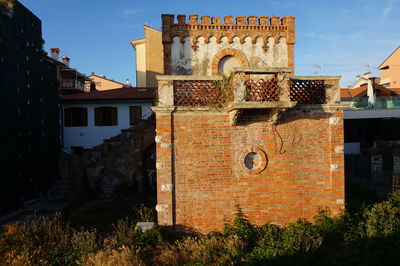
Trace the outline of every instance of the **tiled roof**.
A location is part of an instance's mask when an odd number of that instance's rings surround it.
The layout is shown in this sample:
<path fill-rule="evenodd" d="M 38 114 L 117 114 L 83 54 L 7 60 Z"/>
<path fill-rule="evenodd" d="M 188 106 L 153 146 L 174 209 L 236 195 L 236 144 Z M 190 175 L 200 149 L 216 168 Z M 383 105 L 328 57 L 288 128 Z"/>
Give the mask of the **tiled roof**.
<path fill-rule="evenodd" d="M 156 94 L 157 88 L 153 87 L 122 87 L 122 88 L 100 91 L 86 92 L 74 94 L 60 96 L 60 101 L 78 101 L 83 100 L 81 101 L 94 100 L 155 100 L 155 96 Z"/>
<path fill-rule="evenodd" d="M 367 86 L 367 84 L 364 84 L 359 87 L 355 89 L 341 88 L 340 92 L 341 96 L 341 98 L 345 98 L 360 97 L 366 96 Z M 382 87 L 384 86 L 378 84 L 374 84 L 374 88 L 375 92 L 380 91 L 389 95 L 394 96 L 400 96 L 400 88 L 390 88 Z"/>
<path fill-rule="evenodd" d="M 367 86 L 361 86 L 361 87 L 354 89 L 343 88 L 340 90 L 341 98 L 347 98 L 356 97 L 360 97 L 360 94 L 365 91 L 367 90 Z"/>

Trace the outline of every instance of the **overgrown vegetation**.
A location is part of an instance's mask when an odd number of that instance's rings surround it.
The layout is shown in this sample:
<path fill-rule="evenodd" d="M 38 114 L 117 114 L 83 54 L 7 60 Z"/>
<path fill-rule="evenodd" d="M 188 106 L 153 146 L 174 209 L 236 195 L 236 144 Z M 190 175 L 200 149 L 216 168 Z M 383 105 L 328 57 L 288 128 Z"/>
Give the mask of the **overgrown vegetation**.
<path fill-rule="evenodd" d="M 234 72 L 230 72 L 229 76 L 225 74 L 221 75 L 221 79 L 219 80 L 214 81 L 217 86 L 218 86 L 219 93 L 218 97 L 214 98 L 212 102 L 209 103 L 209 107 L 210 106 L 217 109 L 218 110 L 222 110 L 227 104 L 233 100 L 233 84 L 232 84 L 235 74 Z"/>
<path fill-rule="evenodd" d="M 131 218 L 121 219 L 112 225 L 110 233 L 100 233 L 93 229 L 75 228 L 65 222 L 58 216 L 50 220 L 42 218 L 34 219 L 26 223 L 13 222 L 5 225 L 0 232 L 0 265 L 207 265 L 398 265 L 400 260 L 400 193 L 396 193 L 386 200 L 364 208 L 358 212 L 346 213 L 339 217 L 333 217 L 328 209 L 320 209 L 312 224 L 302 218 L 282 227 L 272 224 L 257 226 L 251 224 L 238 205 L 235 216 L 229 221 L 225 221 L 223 232 L 203 235 L 193 233 L 181 236 L 175 236 L 159 227 L 142 232 L 136 225 L 135 219 Z M 141 206 L 134 216 L 144 219 L 153 219 L 153 209 Z"/>

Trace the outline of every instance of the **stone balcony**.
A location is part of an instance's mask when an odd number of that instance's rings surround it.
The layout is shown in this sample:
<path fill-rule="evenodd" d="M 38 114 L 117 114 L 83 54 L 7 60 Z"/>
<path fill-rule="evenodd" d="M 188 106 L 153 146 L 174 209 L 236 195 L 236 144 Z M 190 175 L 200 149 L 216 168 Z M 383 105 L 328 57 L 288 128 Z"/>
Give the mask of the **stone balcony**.
<path fill-rule="evenodd" d="M 267 69 L 235 68 L 229 77 L 223 76 L 177 76 L 165 75 L 157 76 L 158 82 L 158 101 L 156 109 L 190 110 L 203 110 L 216 108 L 220 110 L 229 112 L 233 126 L 241 111 L 248 109 L 268 109 L 270 114 L 270 121 L 274 123 L 281 112 L 295 107 L 299 108 L 324 109 L 333 107 L 340 108 L 340 89 L 339 84 L 340 76 L 293 76 L 291 68 L 281 67 L 272 67 Z"/>

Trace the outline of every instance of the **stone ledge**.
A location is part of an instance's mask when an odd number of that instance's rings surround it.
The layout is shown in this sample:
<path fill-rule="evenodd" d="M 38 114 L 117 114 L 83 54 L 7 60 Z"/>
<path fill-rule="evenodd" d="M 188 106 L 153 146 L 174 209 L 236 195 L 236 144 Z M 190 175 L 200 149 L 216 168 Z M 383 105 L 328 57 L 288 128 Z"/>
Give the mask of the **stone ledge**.
<path fill-rule="evenodd" d="M 157 80 L 160 81 L 171 81 L 194 80 L 219 80 L 223 78 L 220 76 L 207 76 L 185 75 L 156 75 Z"/>
<path fill-rule="evenodd" d="M 289 67 L 268 67 L 264 68 L 233 68 L 233 71 L 239 73 L 237 72 L 241 72 L 253 74 L 271 74 L 283 72 L 286 73 L 291 73 L 293 72 L 293 68 Z"/>
<path fill-rule="evenodd" d="M 337 76 L 295 76 L 289 78 L 292 80 L 338 80 L 342 77 L 339 75 Z"/>
<path fill-rule="evenodd" d="M 293 108 L 298 103 L 295 101 L 284 102 L 280 101 L 275 101 L 261 102 L 248 101 L 244 102 L 235 102 L 229 105 L 226 110 L 228 111 L 244 109 L 282 109 Z"/>

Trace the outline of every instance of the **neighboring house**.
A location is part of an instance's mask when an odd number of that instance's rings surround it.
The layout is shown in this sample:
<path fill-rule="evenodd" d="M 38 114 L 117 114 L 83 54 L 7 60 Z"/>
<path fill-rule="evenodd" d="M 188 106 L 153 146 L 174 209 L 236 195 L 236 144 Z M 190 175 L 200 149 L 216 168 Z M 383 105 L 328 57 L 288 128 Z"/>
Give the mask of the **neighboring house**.
<path fill-rule="evenodd" d="M 85 87 L 85 91 L 91 91 L 95 90 L 99 91 L 108 90 L 119 88 L 127 84 L 125 84 L 109 79 L 104 76 L 98 76 L 93 73 L 89 76 L 88 77 L 89 81 L 86 82 Z"/>
<path fill-rule="evenodd" d="M 163 74 L 164 67 L 163 64 L 163 55 L 162 36 L 160 31 L 144 25 L 144 33 L 145 37 L 137 40 L 131 41 L 131 45 L 132 45 L 136 52 L 136 86 L 141 87 L 156 87 L 157 85 L 156 75 Z"/>
<path fill-rule="evenodd" d="M 373 146 L 379 141 L 400 140 L 400 88 L 391 88 L 381 85 L 381 78 L 377 77 L 371 77 L 371 73 L 369 72 L 361 76 L 357 76 L 355 82 L 348 88 L 341 88 L 341 101 L 344 103 L 352 103 L 353 107 L 344 111 L 345 141 L 345 154 L 358 154 L 370 151 Z M 368 83 L 372 89 L 373 96 L 368 97 Z"/>
<path fill-rule="evenodd" d="M 400 88 L 400 46 L 399 46 L 385 60 L 378 68 L 381 72 L 381 77 L 380 84 L 386 87 L 393 88 Z"/>
<path fill-rule="evenodd" d="M 41 21 L 29 10 L 17 1 L 0 1 L 0 115 L 0 136 L 2 140 L 0 147 L 1 172 L 0 177 L 0 213 L 8 209 L 15 208 L 23 202 L 43 196 L 58 176 L 58 157 L 60 149 L 58 103 L 58 82 L 56 78 L 57 71 L 55 66 L 47 61 L 45 53 L 42 49 L 44 41 L 42 37 Z"/>
<path fill-rule="evenodd" d="M 241 208 L 252 224 L 261 225 L 266 223 L 285 224 L 301 217 L 312 221 L 319 208 L 329 208 L 334 216 L 340 214 L 344 207 L 343 106 L 340 102 L 339 76 L 294 76 L 295 17 L 287 17 L 225 16 L 222 23 L 221 17 L 202 16 L 199 22 L 199 15 L 189 15 L 189 19 L 184 15 L 162 15 L 164 63 L 164 75 L 158 76 L 158 104 L 152 108 L 156 115 L 157 183 L 157 200 L 158 224 L 175 226 L 184 230 L 195 230 L 204 233 L 223 229 L 224 219 L 231 217 L 237 207 Z M 228 74 L 231 78 L 225 78 L 220 74 Z"/>
<path fill-rule="evenodd" d="M 56 66 L 57 72 L 57 78 L 59 82 L 59 91 L 60 95 L 78 93 L 85 91 L 85 82 L 89 81 L 85 75 L 79 72 L 75 69 L 70 67 L 70 59 L 65 55 L 61 57 L 61 62 L 59 57 L 60 53 L 60 48 L 50 48 L 50 57 L 46 57 L 47 60 Z"/>
<path fill-rule="evenodd" d="M 63 124 L 62 137 L 63 149 L 69 153 L 75 149 L 79 150 L 83 148 L 87 149 L 100 144 L 106 139 L 117 135 L 121 133 L 121 129 L 127 129 L 138 123 L 142 119 L 147 119 L 152 113 L 150 106 L 154 104 L 156 88 L 127 87 L 110 90 L 88 92 L 61 96 L 62 120 Z"/>

